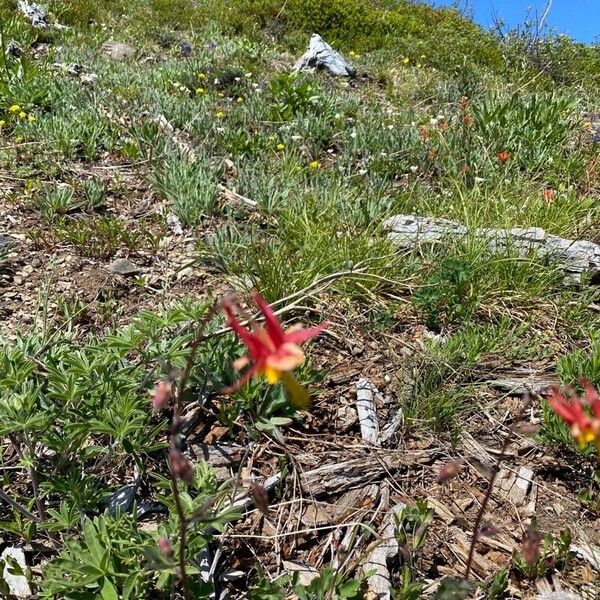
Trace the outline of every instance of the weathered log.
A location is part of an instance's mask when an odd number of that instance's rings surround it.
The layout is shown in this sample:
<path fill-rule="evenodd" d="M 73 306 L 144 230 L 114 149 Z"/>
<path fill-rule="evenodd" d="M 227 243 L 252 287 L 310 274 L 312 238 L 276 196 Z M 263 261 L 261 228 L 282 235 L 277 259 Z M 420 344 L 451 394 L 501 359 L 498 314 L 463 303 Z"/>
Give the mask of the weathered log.
<path fill-rule="evenodd" d="M 384 221 L 384 227 L 390 231 L 389 236 L 400 248 L 411 249 L 421 244 L 437 244 L 463 238 L 469 235 L 481 240 L 491 253 L 499 253 L 512 251 L 523 257 L 535 255 L 555 265 L 563 271 L 566 279 L 570 283 L 580 283 L 583 274 L 589 274 L 593 280 L 600 275 L 600 246 L 592 242 L 583 240 L 571 240 L 548 234 L 545 230 L 537 227 L 504 229 L 480 228 L 468 228 L 461 224 L 444 218 L 426 217 L 410 215 L 396 215 Z"/>
<path fill-rule="evenodd" d="M 299 58 L 294 67 L 294 71 L 303 71 L 318 68 L 324 68 L 334 75 L 339 76 L 356 77 L 356 70 L 346 59 L 323 40 L 321 36 L 317 34 L 313 34 L 310 39 L 309 47 L 307 51 Z"/>
<path fill-rule="evenodd" d="M 369 453 L 358 457 L 345 459 L 346 454 L 340 453 L 337 457 L 331 452 L 329 456 L 330 462 L 300 473 L 300 484 L 303 491 L 307 494 L 317 497 L 323 494 L 338 494 L 358 486 L 378 480 L 395 472 L 402 468 L 419 464 L 430 464 L 436 457 L 432 451 L 408 451 L 402 452 L 381 450 L 373 447 Z M 301 464 L 305 455 L 300 455 L 296 458 Z"/>

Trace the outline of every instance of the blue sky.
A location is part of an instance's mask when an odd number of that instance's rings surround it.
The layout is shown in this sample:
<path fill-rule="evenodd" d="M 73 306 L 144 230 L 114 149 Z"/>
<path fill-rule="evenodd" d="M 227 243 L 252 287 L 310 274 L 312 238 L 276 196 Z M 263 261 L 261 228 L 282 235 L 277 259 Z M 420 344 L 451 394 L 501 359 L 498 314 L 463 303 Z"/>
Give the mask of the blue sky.
<path fill-rule="evenodd" d="M 553 0 L 552 6 L 547 21 L 550 26 L 555 28 L 562 33 L 567 33 L 579 41 L 588 42 L 600 41 L 600 0 Z M 499 15 L 507 24 L 515 24 L 523 22 L 527 14 L 528 7 L 532 8 L 532 15 L 536 10 L 541 14 L 546 4 L 546 0 L 459 0 L 459 7 L 468 6 L 473 12 L 475 20 L 485 27 L 489 26 L 493 20 L 494 14 Z M 428 0 L 434 5 L 455 5 L 454 0 Z"/>

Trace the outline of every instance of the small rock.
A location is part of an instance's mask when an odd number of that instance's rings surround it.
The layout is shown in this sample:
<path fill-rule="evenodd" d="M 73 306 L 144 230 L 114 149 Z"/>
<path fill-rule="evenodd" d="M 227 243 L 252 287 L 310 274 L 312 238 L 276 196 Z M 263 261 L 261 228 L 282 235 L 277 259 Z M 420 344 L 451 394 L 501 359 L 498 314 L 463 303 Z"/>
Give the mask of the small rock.
<path fill-rule="evenodd" d="M 2 250 L 6 250 L 16 245 L 17 241 L 13 236 L 2 234 L 0 234 L 0 251 Z"/>
<path fill-rule="evenodd" d="M 19 43 L 14 40 L 11 40 L 8 45 L 6 50 L 8 54 L 14 58 L 19 58 L 23 55 L 23 50 Z"/>
<path fill-rule="evenodd" d="M 47 29 L 49 25 L 48 22 L 48 15 L 44 8 L 37 4 L 27 2 L 26 0 L 18 0 L 18 8 L 30 21 L 33 27 L 43 29 Z"/>
<path fill-rule="evenodd" d="M 33 595 L 27 579 L 24 575 L 15 575 L 11 574 L 12 569 L 11 562 L 16 563 L 25 574 L 27 571 L 27 566 L 24 552 L 22 548 L 14 547 L 7 547 L 0 556 L 0 560 L 4 566 L 3 571 L 3 578 L 7 585 L 11 594 L 17 598 L 29 598 Z"/>
<path fill-rule="evenodd" d="M 83 85 L 92 85 L 96 81 L 98 77 L 97 74 L 93 73 L 85 73 L 80 76 L 80 80 Z"/>
<path fill-rule="evenodd" d="M 167 225 L 175 235 L 180 235 L 184 234 L 181 222 L 178 216 L 172 213 L 167 216 L 166 221 Z"/>
<path fill-rule="evenodd" d="M 352 77 L 356 77 L 356 70 L 342 55 L 337 52 L 317 34 L 313 34 L 310 39 L 309 47 L 306 53 L 300 57 L 294 67 L 294 71 L 303 71 L 315 68 L 324 68 L 334 75 Z"/>
<path fill-rule="evenodd" d="M 298 582 L 304 586 L 308 586 L 315 579 L 319 577 L 319 571 L 312 567 L 298 561 L 283 561 L 282 565 L 288 573 L 298 573 Z"/>
<path fill-rule="evenodd" d="M 118 259 L 112 262 L 107 268 L 109 272 L 124 276 L 128 276 L 140 274 L 142 271 L 142 269 L 129 260 L 122 258 L 123 259 Z"/>
<path fill-rule="evenodd" d="M 191 267 L 187 267 L 178 272 L 176 278 L 177 280 L 181 280 L 189 277 L 194 274 L 193 273 L 193 268 Z"/>
<path fill-rule="evenodd" d="M 124 43 L 111 41 L 106 41 L 108 42 L 103 43 L 101 47 L 102 52 L 103 52 L 112 58 L 120 61 L 133 56 L 135 53 L 135 48 L 129 45 Z"/>

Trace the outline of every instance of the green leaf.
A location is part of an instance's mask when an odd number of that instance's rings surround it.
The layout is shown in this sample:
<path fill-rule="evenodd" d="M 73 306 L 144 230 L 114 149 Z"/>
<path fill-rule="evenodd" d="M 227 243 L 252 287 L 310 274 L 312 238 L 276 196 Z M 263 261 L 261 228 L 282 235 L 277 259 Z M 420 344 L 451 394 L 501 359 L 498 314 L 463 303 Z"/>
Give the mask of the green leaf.
<path fill-rule="evenodd" d="M 87 564 L 79 567 L 79 572 L 83 573 L 87 577 L 94 577 L 96 580 L 104 576 L 104 571 L 98 568 L 96 565 Z"/>
<path fill-rule="evenodd" d="M 135 589 L 137 585 L 138 581 L 140 577 L 140 573 L 132 573 L 126 580 L 123 586 L 123 600 L 128 600 L 132 593 Z"/>
<path fill-rule="evenodd" d="M 340 598 L 352 598 L 356 596 L 360 588 L 360 583 L 353 579 L 352 579 L 339 586 L 338 591 Z"/>
<path fill-rule="evenodd" d="M 104 578 L 104 582 L 100 592 L 103 600 L 119 600 L 119 596 L 117 591 L 113 584 L 108 578 Z"/>
<path fill-rule="evenodd" d="M 123 439 L 122 444 L 123 447 L 125 451 L 129 454 L 134 454 L 135 451 L 133 446 L 130 440 L 127 439 Z"/>
<path fill-rule="evenodd" d="M 99 567 L 105 552 L 98 538 L 98 533 L 91 520 L 85 517 L 83 524 L 83 530 L 85 542 L 96 562 Z"/>
<path fill-rule="evenodd" d="M 159 575 L 155 585 L 158 590 L 161 590 L 165 588 L 170 579 L 171 575 L 172 574 L 168 571 L 162 571 Z"/>

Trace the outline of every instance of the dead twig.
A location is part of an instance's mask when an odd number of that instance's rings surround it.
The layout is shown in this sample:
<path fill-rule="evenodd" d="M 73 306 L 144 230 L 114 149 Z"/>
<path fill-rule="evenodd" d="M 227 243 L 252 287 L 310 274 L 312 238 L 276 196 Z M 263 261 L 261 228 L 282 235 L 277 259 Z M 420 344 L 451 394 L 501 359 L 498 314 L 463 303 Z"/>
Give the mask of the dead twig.
<path fill-rule="evenodd" d="M 486 492 L 477 514 L 473 528 L 473 534 L 469 549 L 465 570 L 465 579 L 468 580 L 470 575 L 474 556 L 475 548 L 478 538 L 478 533 L 488 504 L 490 500 L 496 479 L 500 470 L 500 465 L 504 459 L 510 443 L 513 438 L 514 430 L 515 425 L 520 421 L 529 404 L 530 397 L 527 397 L 524 401 L 519 412 L 516 417 L 512 427 L 508 428 L 506 435 L 497 460 L 491 467 L 488 485 Z"/>

